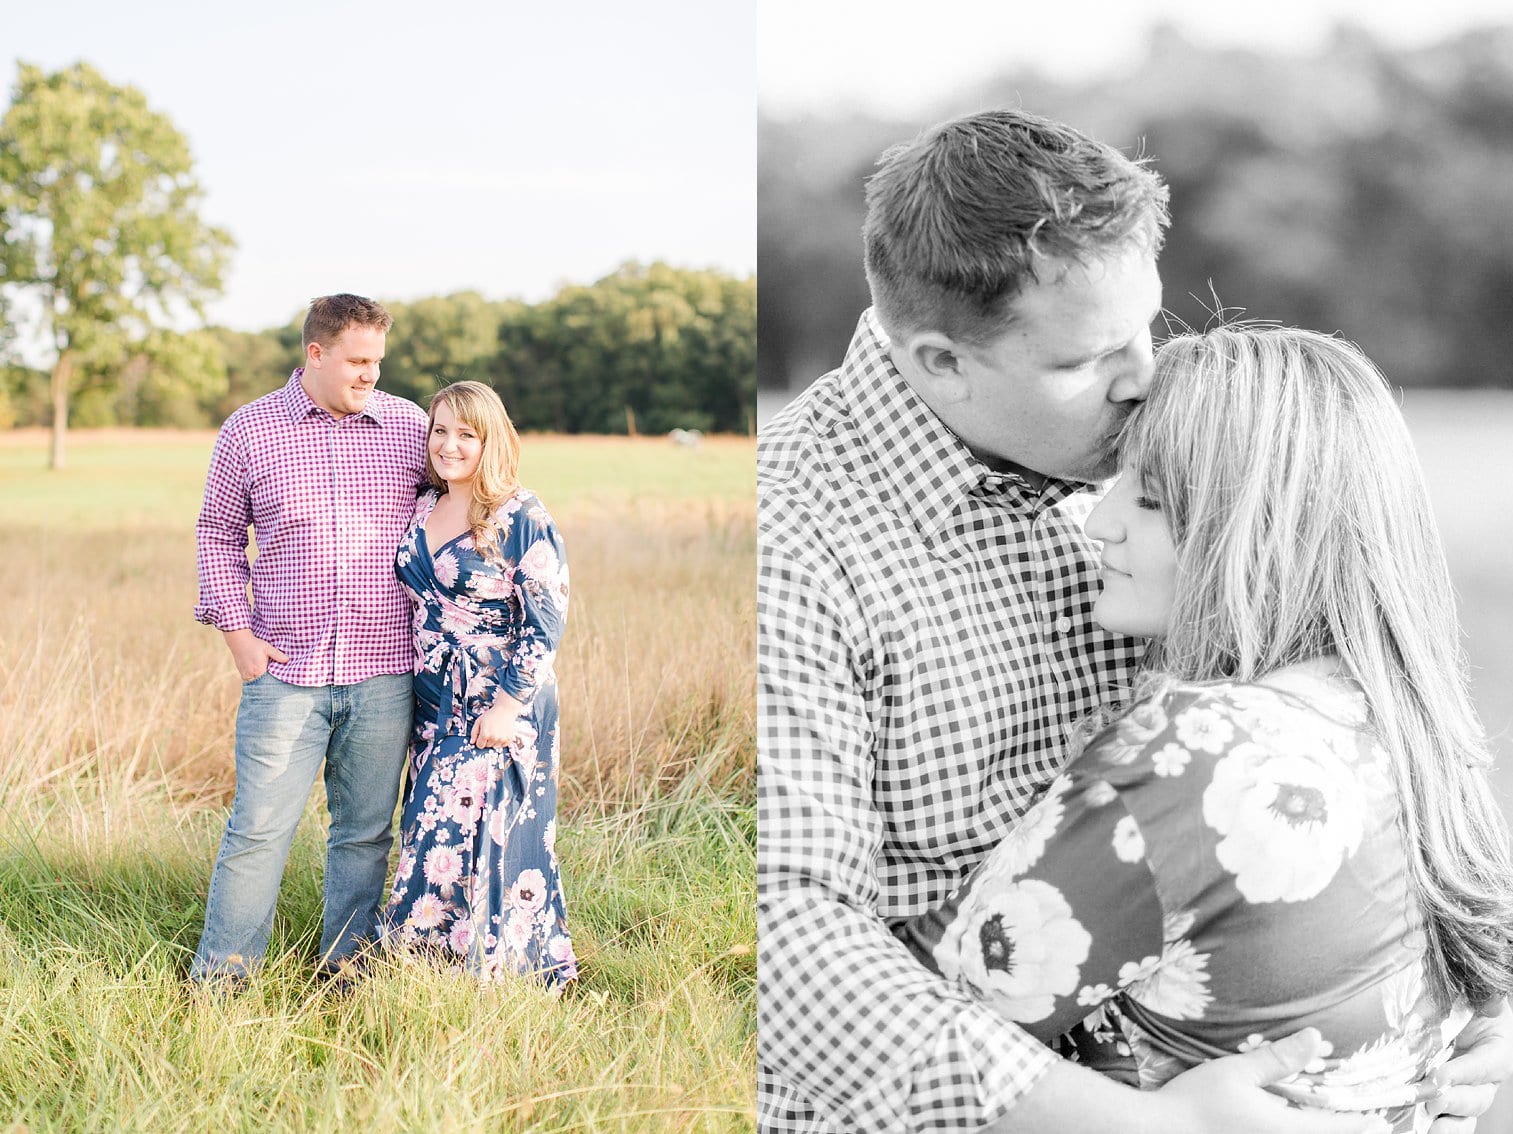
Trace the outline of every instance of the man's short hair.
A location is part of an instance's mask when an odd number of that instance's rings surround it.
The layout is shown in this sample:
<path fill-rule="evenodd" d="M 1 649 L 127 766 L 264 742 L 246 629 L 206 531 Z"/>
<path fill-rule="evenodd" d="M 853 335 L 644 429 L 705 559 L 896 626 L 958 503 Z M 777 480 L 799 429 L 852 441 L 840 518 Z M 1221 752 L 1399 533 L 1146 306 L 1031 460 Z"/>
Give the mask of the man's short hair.
<path fill-rule="evenodd" d="M 1017 110 L 1003 109 L 966 116 L 930 128 L 914 140 L 884 152 L 866 186 L 867 214 L 863 230 L 867 278 L 879 320 L 892 337 L 933 330 L 979 345 L 998 337 L 1009 323 L 1013 298 L 1030 282 L 1040 282 L 1045 260 L 1090 263 L 1138 243 L 1158 253 L 1168 221 L 1168 190 L 1153 169 L 1062 124 Z"/>
<path fill-rule="evenodd" d="M 313 341 L 326 345 L 334 341 L 351 325 L 372 327 L 386 333 L 394 323 L 391 314 L 380 304 L 368 298 L 348 293 L 341 293 L 313 299 L 303 325 L 302 340 L 305 350 Z"/>

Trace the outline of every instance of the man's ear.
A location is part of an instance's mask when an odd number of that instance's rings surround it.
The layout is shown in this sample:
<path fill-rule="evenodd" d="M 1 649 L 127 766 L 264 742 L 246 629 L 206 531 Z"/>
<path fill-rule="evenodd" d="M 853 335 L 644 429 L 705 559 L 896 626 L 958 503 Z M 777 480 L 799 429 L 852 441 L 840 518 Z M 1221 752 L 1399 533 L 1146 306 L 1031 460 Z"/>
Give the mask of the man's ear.
<path fill-rule="evenodd" d="M 906 352 L 913 369 L 925 382 L 931 399 L 941 404 L 959 404 L 969 400 L 970 386 L 963 368 L 965 360 L 954 341 L 940 332 L 922 332 L 911 337 L 906 344 Z"/>
<path fill-rule="evenodd" d="M 313 366 L 318 368 L 322 363 L 324 355 L 324 350 L 322 345 L 317 341 L 313 341 L 306 347 L 305 356 L 305 365 L 308 367 Z"/>

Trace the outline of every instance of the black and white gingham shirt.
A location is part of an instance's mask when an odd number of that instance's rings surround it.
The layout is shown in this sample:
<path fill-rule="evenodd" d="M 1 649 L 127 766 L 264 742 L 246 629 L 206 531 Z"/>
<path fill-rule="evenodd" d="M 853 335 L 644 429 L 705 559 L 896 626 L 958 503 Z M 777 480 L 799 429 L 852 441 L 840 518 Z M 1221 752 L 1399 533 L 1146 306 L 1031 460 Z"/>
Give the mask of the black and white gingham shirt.
<path fill-rule="evenodd" d="M 1056 1058 L 1042 1045 L 912 959 L 886 925 L 939 904 L 1000 839 L 1059 770 L 1071 725 L 1127 680 L 1144 644 L 1099 630 L 1090 617 L 1098 591 L 1097 556 L 1081 527 L 1097 496 L 1080 485 L 1050 480 L 1038 494 L 1016 475 L 996 473 L 974 457 L 907 386 L 887 356 L 886 339 L 869 310 L 862 318 L 841 369 L 819 380 L 767 425 L 759 442 L 759 1037 L 758 1112 L 763 1132 L 969 1130 L 1003 1116 Z"/>

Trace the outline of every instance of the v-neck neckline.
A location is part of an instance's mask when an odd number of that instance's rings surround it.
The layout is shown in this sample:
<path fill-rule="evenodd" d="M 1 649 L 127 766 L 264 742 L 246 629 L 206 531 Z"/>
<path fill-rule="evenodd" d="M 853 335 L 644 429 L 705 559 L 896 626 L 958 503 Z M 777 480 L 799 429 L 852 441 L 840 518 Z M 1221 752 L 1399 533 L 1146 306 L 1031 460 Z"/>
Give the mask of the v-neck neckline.
<path fill-rule="evenodd" d="M 440 546 L 432 547 L 427 525 L 442 498 L 439 494 L 420 523 L 420 537 L 424 540 L 427 553 L 433 564 L 444 550 L 452 544 L 470 534 L 471 529 L 466 526 L 457 535 L 446 540 Z"/>

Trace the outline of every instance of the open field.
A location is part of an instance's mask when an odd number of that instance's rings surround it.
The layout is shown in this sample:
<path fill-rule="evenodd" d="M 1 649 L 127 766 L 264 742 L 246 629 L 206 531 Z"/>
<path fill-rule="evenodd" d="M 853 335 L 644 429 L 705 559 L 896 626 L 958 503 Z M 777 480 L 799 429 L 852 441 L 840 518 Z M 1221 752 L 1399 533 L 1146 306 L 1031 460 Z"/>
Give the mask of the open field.
<path fill-rule="evenodd" d="M 231 788 L 232 727 L 239 685 L 218 633 L 194 623 L 193 523 L 212 438 L 209 434 L 74 434 L 67 471 L 47 474 L 42 433 L 0 434 L 0 514 L 11 550 L 0 566 L 0 1129 L 249 1130 L 751 1130 L 754 1039 L 753 443 L 714 437 L 692 452 L 665 441 L 526 437 L 522 476 L 558 517 L 573 568 L 574 594 L 560 665 L 564 743 L 560 852 L 583 979 L 560 1001 L 525 985 L 486 990 L 397 961 L 381 967 L 344 999 L 323 994 L 310 975 L 319 930 L 323 816 L 315 799 L 289 863 L 269 966 L 250 994 L 222 1001 L 191 996 L 182 978 L 199 932 L 204 893 Z"/>

